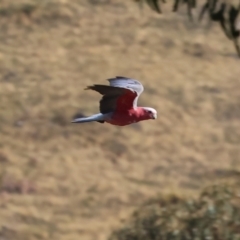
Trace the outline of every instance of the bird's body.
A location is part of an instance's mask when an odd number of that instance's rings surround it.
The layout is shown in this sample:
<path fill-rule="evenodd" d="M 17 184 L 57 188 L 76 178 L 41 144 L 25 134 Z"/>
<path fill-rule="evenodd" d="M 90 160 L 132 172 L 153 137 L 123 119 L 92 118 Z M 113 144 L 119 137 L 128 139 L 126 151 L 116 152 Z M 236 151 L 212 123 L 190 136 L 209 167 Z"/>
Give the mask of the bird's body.
<path fill-rule="evenodd" d="M 113 125 L 122 126 L 128 125 L 134 123 L 145 120 L 157 118 L 157 112 L 155 109 L 148 107 L 137 107 L 137 101 L 140 94 L 142 93 L 144 89 L 141 83 L 137 80 L 124 77 L 118 77 L 110 79 L 109 78 L 110 86 L 104 85 L 95 85 L 87 87 L 87 89 L 95 90 L 96 91 L 103 95 L 102 99 L 100 101 L 100 111 L 101 113 L 93 115 L 89 117 L 84 117 L 75 119 L 71 122 L 75 123 L 79 123 L 96 121 L 102 123 L 106 122 Z"/>
<path fill-rule="evenodd" d="M 147 120 L 149 119 L 149 115 L 145 113 L 144 109 L 140 107 L 134 109 L 133 108 L 128 110 L 129 111 L 117 112 L 113 113 L 110 118 L 111 119 L 107 119 L 104 121 L 113 125 L 123 126 L 128 125 L 134 123 L 136 123 L 140 121 Z"/>

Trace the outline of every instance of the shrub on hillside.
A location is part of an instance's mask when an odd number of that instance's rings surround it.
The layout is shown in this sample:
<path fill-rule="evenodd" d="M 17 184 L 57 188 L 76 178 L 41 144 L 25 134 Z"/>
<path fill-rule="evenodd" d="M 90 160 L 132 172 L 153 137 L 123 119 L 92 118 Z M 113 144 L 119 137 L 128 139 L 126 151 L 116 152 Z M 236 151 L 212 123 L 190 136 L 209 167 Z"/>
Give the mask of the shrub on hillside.
<path fill-rule="evenodd" d="M 240 186 L 220 185 L 222 186 L 214 186 L 206 188 L 197 199 L 182 199 L 177 197 L 159 198 L 147 203 L 137 211 L 134 214 L 130 222 L 120 229 L 116 231 L 110 236 L 109 240 L 193 240 L 236 240 L 240 239 Z"/>

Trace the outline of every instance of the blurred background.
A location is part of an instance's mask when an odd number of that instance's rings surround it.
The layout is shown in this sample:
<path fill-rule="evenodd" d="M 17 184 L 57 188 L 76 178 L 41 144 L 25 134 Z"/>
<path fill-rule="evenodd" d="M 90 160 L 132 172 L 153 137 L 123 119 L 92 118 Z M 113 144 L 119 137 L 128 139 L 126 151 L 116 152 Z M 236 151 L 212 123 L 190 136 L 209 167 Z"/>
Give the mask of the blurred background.
<path fill-rule="evenodd" d="M 84 240 L 104 239 L 127 218 L 135 208 L 148 199 L 159 194 L 175 194 L 183 196 L 196 196 L 200 190 L 211 183 L 235 180 L 240 170 L 240 63 L 233 45 L 224 35 L 217 23 L 212 23 L 210 29 L 207 18 L 200 24 L 188 20 L 185 7 L 178 13 L 171 13 L 171 6 L 164 4 L 164 13 L 160 15 L 151 10 L 147 5 L 142 9 L 133 1 L 114 0 L 110 1 L 50 0 L 46 1 L 28 0 L 0 0 L 0 15 L 0 192 L 0 240 L 58 239 L 71 240 L 79 239 Z M 90 91 L 84 91 L 85 86 L 96 83 L 108 84 L 106 79 L 118 75 L 139 79 L 146 89 L 139 99 L 139 105 L 153 107 L 158 110 L 158 119 L 154 121 L 146 121 L 124 127 L 118 127 L 100 123 L 71 124 L 71 120 L 76 113 L 88 115 L 98 112 L 100 95 Z"/>

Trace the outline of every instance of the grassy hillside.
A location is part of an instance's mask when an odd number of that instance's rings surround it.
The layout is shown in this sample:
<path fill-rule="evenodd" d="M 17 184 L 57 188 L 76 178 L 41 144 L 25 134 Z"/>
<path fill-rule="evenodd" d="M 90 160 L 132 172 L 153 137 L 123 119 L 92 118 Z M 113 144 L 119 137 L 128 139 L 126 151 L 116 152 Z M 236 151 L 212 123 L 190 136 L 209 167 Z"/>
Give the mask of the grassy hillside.
<path fill-rule="evenodd" d="M 43 1 L 1 0 L 0 15 L 0 143 L 1 184 L 0 191 L 0 235 L 3 239 L 14 240 L 46 239 L 69 240 L 79 239 L 84 240 L 106 239 L 111 230 L 119 224 L 120 220 L 126 218 L 135 207 L 158 192 L 194 195 L 208 183 L 231 180 L 240 169 L 240 62 L 231 43 L 225 37 L 218 26 L 213 25 L 210 32 L 206 27 L 206 22 L 201 25 L 189 23 L 187 17 L 170 13 L 159 16 L 147 8 L 142 11 L 131 1 L 113 0 L 108 5 L 105 1 L 55 0 Z M 107 83 L 106 79 L 117 75 L 129 76 L 138 79 L 144 84 L 145 90 L 140 99 L 139 105 L 155 107 L 158 111 L 158 120 L 148 121 L 122 128 L 104 124 L 95 123 L 79 125 L 69 123 L 76 113 L 92 114 L 98 112 L 98 102 L 101 96 L 96 93 L 82 90 L 88 85 L 95 83 Z"/>

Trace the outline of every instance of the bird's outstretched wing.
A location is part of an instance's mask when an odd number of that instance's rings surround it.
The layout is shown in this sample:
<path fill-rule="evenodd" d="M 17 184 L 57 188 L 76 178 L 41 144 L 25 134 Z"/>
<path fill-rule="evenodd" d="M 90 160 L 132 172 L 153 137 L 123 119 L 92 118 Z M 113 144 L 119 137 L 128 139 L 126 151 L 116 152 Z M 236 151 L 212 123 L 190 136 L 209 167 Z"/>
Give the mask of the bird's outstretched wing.
<path fill-rule="evenodd" d="M 107 80 L 110 82 L 110 86 L 104 85 L 95 85 L 89 86 L 85 89 L 89 89 L 94 90 L 98 92 L 103 95 L 102 99 L 100 101 L 100 112 L 103 113 L 107 113 L 115 111 L 125 111 L 129 109 L 137 107 L 137 101 L 139 96 L 143 91 L 144 89 L 142 84 L 138 81 L 137 80 L 125 77 L 117 76 L 117 77 L 109 79 Z"/>

